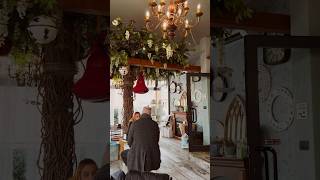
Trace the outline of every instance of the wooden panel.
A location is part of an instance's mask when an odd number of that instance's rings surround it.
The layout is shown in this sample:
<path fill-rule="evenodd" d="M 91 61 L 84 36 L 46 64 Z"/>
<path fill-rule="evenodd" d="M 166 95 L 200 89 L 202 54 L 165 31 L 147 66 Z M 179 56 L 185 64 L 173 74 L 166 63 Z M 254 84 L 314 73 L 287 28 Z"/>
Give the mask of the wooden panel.
<path fill-rule="evenodd" d="M 236 180 L 247 180 L 247 170 L 248 172 L 247 162 L 246 160 L 232 159 L 215 157 L 213 158 L 211 158 L 211 164 L 213 164 L 213 172 L 212 172 L 214 177 L 225 177 L 229 179 Z"/>
<path fill-rule="evenodd" d="M 78 13 L 91 14 L 98 15 L 109 16 L 110 4 L 110 0 L 58 0 L 59 5 L 63 8 L 64 11 L 76 12 Z"/>
<path fill-rule="evenodd" d="M 132 66 L 141 66 L 145 67 L 154 68 L 165 69 L 164 66 L 164 64 L 159 62 L 154 62 L 152 65 L 151 61 L 142 59 L 135 58 L 131 58 L 128 60 L 128 64 Z M 179 65 L 173 64 L 167 64 L 167 70 L 179 71 L 196 72 L 201 72 L 201 67 L 199 66 L 195 66 L 191 65 L 188 67 L 184 67 Z"/>
<path fill-rule="evenodd" d="M 234 18 L 230 15 L 226 15 L 222 17 L 218 17 L 214 15 L 212 16 L 211 21 L 211 28 L 216 27 L 221 27 L 233 29 L 241 29 L 260 32 L 272 32 L 285 33 L 289 34 L 290 32 L 290 16 L 281 14 L 277 14 L 267 13 L 258 12 L 253 15 L 253 17 L 247 20 L 237 23 Z"/>

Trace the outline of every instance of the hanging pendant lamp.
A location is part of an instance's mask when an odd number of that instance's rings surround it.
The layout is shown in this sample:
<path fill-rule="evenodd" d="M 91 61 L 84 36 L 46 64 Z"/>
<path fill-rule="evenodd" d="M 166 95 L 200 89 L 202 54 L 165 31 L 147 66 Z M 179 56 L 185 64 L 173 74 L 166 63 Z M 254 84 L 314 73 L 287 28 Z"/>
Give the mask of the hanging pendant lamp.
<path fill-rule="evenodd" d="M 138 79 L 137 80 L 136 86 L 133 88 L 133 92 L 139 94 L 144 94 L 148 92 L 149 90 L 146 85 L 145 82 L 143 73 L 142 71 L 139 75 Z"/>
<path fill-rule="evenodd" d="M 76 82 L 73 88 L 73 93 L 78 97 L 84 100 L 95 102 L 101 102 L 106 101 L 110 99 L 110 74 L 109 69 L 110 59 L 105 49 L 102 44 L 105 35 L 101 34 L 97 41 L 94 44 L 91 49 L 91 52 L 87 62 L 86 68 L 84 74 L 78 82 Z"/>

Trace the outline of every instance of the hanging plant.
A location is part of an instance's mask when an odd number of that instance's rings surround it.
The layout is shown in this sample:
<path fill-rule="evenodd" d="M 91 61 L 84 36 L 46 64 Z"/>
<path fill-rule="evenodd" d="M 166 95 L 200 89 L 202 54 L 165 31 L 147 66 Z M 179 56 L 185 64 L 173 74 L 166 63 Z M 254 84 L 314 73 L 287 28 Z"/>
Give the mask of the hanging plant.
<path fill-rule="evenodd" d="M 230 14 L 234 17 L 237 22 L 241 21 L 245 19 L 253 17 L 252 16 L 253 10 L 248 7 L 244 1 L 245 0 L 213 0 L 213 12 L 215 16 L 221 16 L 225 13 Z"/>
<path fill-rule="evenodd" d="M 128 65 L 128 59 L 131 57 L 149 60 L 153 65 L 156 61 L 165 64 L 175 64 L 183 66 L 188 66 L 187 60 L 188 56 L 187 55 L 188 49 L 185 41 L 178 41 L 180 42 L 171 41 L 162 38 L 153 33 L 149 32 L 143 28 L 138 31 L 135 27 L 135 21 L 129 21 L 129 23 L 123 23 L 122 18 L 117 18 L 112 21 L 112 26 L 109 35 L 106 40 L 106 43 L 109 47 L 111 59 L 111 64 L 112 72 L 118 73 L 119 67 L 126 66 Z M 161 73 L 160 77 L 155 77 L 154 74 L 146 74 L 146 78 L 165 78 L 173 73 Z"/>
<path fill-rule="evenodd" d="M 239 22 L 252 17 L 253 11 L 253 10 L 248 7 L 244 1 L 245 0 L 213 0 L 213 12 L 215 17 L 220 17 L 224 15 L 225 14 L 231 15 L 235 20 L 235 21 L 239 23 Z M 229 37 L 231 34 L 229 31 L 221 27 L 214 27 L 213 30 L 212 35 L 213 33 L 213 39 L 216 43 L 217 53 L 217 58 L 218 66 L 224 66 L 223 58 L 224 54 L 224 42 L 225 38 Z"/>

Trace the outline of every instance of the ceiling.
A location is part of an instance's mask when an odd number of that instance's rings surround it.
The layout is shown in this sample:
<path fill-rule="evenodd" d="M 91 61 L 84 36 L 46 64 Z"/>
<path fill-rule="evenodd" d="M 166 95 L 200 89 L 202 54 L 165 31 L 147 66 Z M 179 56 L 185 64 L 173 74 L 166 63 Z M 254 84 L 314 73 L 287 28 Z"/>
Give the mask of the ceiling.
<path fill-rule="evenodd" d="M 149 0 L 111 0 L 110 3 L 110 17 L 111 21 L 117 17 L 121 17 L 124 21 L 135 20 L 137 24 L 138 27 L 143 27 L 144 25 L 144 18 L 145 14 L 148 9 L 148 4 Z M 208 0 L 189 0 L 190 12 L 190 20 L 195 21 L 196 19 L 191 17 L 195 17 L 194 11 L 195 12 L 196 11 L 196 7 L 199 2 L 201 5 L 202 11 L 205 13 L 202 17 L 199 25 L 193 29 L 193 33 L 198 44 L 201 38 L 206 36 L 210 36 L 210 1 Z M 169 3 L 169 0 L 167 0 L 167 3 Z"/>

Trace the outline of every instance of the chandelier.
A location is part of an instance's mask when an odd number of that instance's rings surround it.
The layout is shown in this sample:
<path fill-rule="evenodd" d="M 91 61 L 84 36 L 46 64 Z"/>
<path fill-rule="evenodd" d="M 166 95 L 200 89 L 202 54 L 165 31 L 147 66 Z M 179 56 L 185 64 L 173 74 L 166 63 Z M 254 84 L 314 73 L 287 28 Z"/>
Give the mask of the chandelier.
<path fill-rule="evenodd" d="M 186 38 L 190 34 L 193 40 L 195 41 L 192 32 L 192 28 L 199 24 L 201 16 L 204 14 L 201 10 L 201 6 L 199 3 L 197 6 L 196 15 L 195 13 L 196 18 L 196 22 L 192 25 L 188 18 L 190 8 L 187 0 L 171 0 L 167 6 L 166 0 L 160 0 L 159 4 L 154 0 L 149 0 L 149 7 L 150 11 L 146 11 L 145 20 L 146 29 L 149 31 L 155 31 L 161 26 L 163 37 L 165 39 L 169 38 L 170 39 L 174 39 L 177 33 L 175 32 L 179 31 L 183 33 L 183 37 Z"/>

